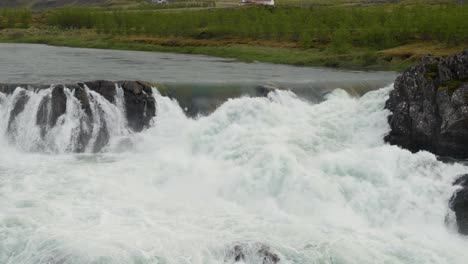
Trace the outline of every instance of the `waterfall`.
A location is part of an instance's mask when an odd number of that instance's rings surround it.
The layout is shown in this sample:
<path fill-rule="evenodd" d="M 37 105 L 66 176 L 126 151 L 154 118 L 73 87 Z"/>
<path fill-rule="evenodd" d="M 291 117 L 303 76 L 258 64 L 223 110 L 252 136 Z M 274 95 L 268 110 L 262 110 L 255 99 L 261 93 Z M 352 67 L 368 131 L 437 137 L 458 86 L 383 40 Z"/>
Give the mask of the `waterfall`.
<path fill-rule="evenodd" d="M 130 82 L 121 83 L 97 82 L 79 85 L 55 85 L 45 88 L 19 86 L 9 94 L 0 93 L 0 114 L 2 118 L 0 122 L 0 133 L 6 137 L 9 143 L 26 152 L 64 153 L 75 152 L 97 152 L 104 151 L 109 144 L 116 144 L 121 139 L 132 133 L 133 129 L 128 125 L 127 107 L 126 100 L 128 100 L 134 116 L 144 118 L 133 122 L 138 128 L 146 126 L 145 122 L 149 122 L 154 113 L 147 112 L 148 104 L 154 103 L 154 99 L 151 94 L 136 90 L 137 84 Z M 135 92 L 140 96 L 135 99 Z M 93 86 L 94 90 L 87 85 Z M 126 94 L 130 99 L 126 98 Z"/>
<path fill-rule="evenodd" d="M 177 100 L 154 90 L 138 91 L 139 83 L 101 83 L 95 84 L 52 86 L 39 89 L 23 86 L 0 97 L 0 224 L 0 264 L 86 264 L 91 263 L 128 264 L 303 264 L 308 263 L 341 264 L 465 264 L 468 257 L 467 242 L 450 223 L 447 203 L 455 189 L 452 180 L 468 170 L 465 165 L 444 163 L 428 152 L 413 153 L 384 143 L 382 138 L 389 130 L 384 104 L 392 87 L 381 88 L 357 97 L 339 88 L 320 96 L 319 100 L 307 100 L 291 91 L 273 91 L 262 97 L 243 96 L 226 100 L 211 113 L 191 118 Z M 70 152 L 87 152 L 78 155 Z"/>

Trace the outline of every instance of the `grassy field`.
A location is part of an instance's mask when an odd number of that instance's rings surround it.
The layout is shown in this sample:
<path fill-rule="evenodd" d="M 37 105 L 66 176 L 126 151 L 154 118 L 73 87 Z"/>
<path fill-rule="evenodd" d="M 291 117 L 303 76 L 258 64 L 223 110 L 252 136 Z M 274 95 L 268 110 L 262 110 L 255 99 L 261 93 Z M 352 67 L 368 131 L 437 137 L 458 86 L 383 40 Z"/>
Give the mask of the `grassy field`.
<path fill-rule="evenodd" d="M 0 41 L 38 43 L 67 46 L 159 51 L 203 54 L 240 59 L 244 61 L 259 61 L 300 65 L 309 65 L 363 69 L 383 69 L 402 70 L 424 54 L 448 55 L 468 47 L 468 5 L 445 4 L 439 1 L 429 5 L 408 0 L 403 4 L 364 4 L 361 0 L 303 1 L 316 5 L 305 7 L 299 7 L 300 0 L 284 0 L 292 3 L 274 8 L 256 7 L 201 9 L 189 9 L 153 10 L 153 6 L 143 9 L 122 9 L 110 11 L 104 9 L 78 8 L 65 8 L 33 13 L 26 9 L 12 9 L 0 11 Z"/>

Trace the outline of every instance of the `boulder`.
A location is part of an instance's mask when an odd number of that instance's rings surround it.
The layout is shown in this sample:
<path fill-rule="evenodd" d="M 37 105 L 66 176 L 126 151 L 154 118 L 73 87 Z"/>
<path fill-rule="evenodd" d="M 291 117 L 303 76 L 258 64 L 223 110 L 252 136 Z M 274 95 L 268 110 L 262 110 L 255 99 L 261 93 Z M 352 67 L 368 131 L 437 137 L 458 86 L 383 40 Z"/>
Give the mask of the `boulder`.
<path fill-rule="evenodd" d="M 266 85 L 257 85 L 255 88 L 255 95 L 261 97 L 267 97 L 269 93 L 274 91 L 278 88 Z"/>
<path fill-rule="evenodd" d="M 78 86 L 77 87 L 73 87 L 75 99 L 76 97 L 80 103 L 82 108 L 88 117 L 89 116 L 92 120 L 92 111 L 91 109 L 88 95 L 83 84 L 78 84 Z"/>
<path fill-rule="evenodd" d="M 8 123 L 7 131 L 10 132 L 14 129 L 14 122 L 19 114 L 23 112 L 27 103 L 28 102 L 30 98 L 25 90 L 21 90 L 16 96 L 15 101 L 16 99 L 15 104 L 12 110 L 11 110 L 9 118 Z"/>
<path fill-rule="evenodd" d="M 82 82 L 75 87 L 73 86 L 66 86 L 68 87 L 72 87 L 74 94 L 75 98 L 77 98 L 86 116 L 80 121 L 80 129 L 77 138 L 78 143 L 75 151 L 80 153 L 85 151 L 88 144 L 92 136 L 93 131 L 93 127 L 92 125 L 94 121 L 94 117 L 93 116 L 89 99 L 88 94 L 85 89 L 85 86 Z M 95 152 L 100 151 L 95 148 L 94 150 Z"/>
<path fill-rule="evenodd" d="M 152 88 L 148 85 L 142 82 L 136 81 L 122 81 L 118 83 L 122 88 L 124 92 L 126 114 L 128 125 L 133 131 L 139 132 L 145 128 L 149 126 L 150 121 L 156 114 L 156 107 L 155 100 L 152 95 Z"/>
<path fill-rule="evenodd" d="M 468 158 L 468 49 L 463 52 L 446 58 L 438 58 L 431 56 L 424 56 L 420 63 L 408 69 L 396 79 L 394 87 L 384 107 L 392 112 L 388 120 L 391 130 L 384 140 L 389 143 L 400 146 L 414 152 L 421 150 L 427 150 L 437 155 L 458 158 Z"/>
<path fill-rule="evenodd" d="M 275 264 L 280 261 L 280 257 L 275 253 L 273 251 L 269 246 L 263 243 L 238 243 L 231 247 L 227 252 L 225 261 L 230 263 L 232 262 L 236 263 L 239 262 L 243 263 L 247 260 L 261 261 L 262 264 Z"/>
<path fill-rule="evenodd" d="M 93 147 L 93 152 L 98 152 L 104 148 L 109 142 L 110 138 L 109 132 L 106 121 L 105 120 L 101 120 L 101 122 L 102 122 L 98 132 L 96 140 Z"/>
<path fill-rule="evenodd" d="M 90 89 L 98 93 L 104 97 L 107 100 L 112 103 L 116 102 L 115 101 L 116 90 L 115 83 L 110 81 L 100 80 L 96 81 L 92 81 L 83 83 Z"/>
<path fill-rule="evenodd" d="M 453 185 L 460 187 L 452 196 L 449 202 L 449 206 L 452 211 L 454 211 L 459 232 L 464 235 L 468 235 L 468 174 L 460 176 L 457 180 L 454 181 Z"/>
<path fill-rule="evenodd" d="M 36 117 L 36 125 L 38 125 L 40 129 L 41 137 L 44 138 L 48 128 L 49 128 L 49 107 L 51 102 L 51 98 L 47 96 L 42 99 L 39 105 L 38 112 L 37 110 Z"/>
<path fill-rule="evenodd" d="M 53 127 L 56 123 L 59 117 L 63 115 L 66 111 L 67 102 L 67 98 L 64 91 L 65 87 L 63 85 L 59 85 L 55 87 L 54 87 L 51 94 L 51 106 L 50 121 L 50 125 Z"/>

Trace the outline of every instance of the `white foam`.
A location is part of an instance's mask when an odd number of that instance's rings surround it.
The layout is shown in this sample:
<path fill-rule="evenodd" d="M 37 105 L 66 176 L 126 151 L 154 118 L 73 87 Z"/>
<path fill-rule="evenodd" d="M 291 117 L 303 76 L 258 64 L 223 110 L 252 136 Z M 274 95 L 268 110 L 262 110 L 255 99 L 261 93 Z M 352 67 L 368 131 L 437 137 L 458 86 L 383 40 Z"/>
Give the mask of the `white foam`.
<path fill-rule="evenodd" d="M 327 96 L 327 100 L 319 104 L 311 104 L 286 91 L 273 92 L 268 98 L 241 98 L 229 100 L 212 114 L 195 120 L 186 118 L 177 103 L 156 93 L 157 116 L 151 129 L 132 136 L 133 149 L 122 153 L 115 152 L 117 147 L 111 144 L 107 153 L 78 155 L 47 155 L 12 152 L 0 154 L 0 263 L 16 264 L 61 263 L 233 263 L 226 257 L 230 248 L 239 243 L 266 243 L 281 257 L 281 263 L 342 263 L 346 264 L 403 263 L 465 264 L 468 257 L 467 241 L 443 223 L 452 189 L 451 180 L 468 169 L 460 164 L 442 164 L 431 153 L 423 152 L 415 154 L 383 143 L 382 137 L 389 130 L 386 119 L 388 113 L 383 107 L 391 86 L 356 99 L 339 89 Z M 248 255 L 244 261 L 249 264 L 261 264 L 262 258 Z"/>

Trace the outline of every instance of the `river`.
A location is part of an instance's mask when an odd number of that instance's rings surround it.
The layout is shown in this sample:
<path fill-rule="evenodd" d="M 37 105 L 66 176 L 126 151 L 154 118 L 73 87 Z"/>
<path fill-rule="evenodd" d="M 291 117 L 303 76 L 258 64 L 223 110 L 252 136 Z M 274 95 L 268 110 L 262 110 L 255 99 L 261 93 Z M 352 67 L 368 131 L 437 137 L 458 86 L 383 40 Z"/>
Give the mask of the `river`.
<path fill-rule="evenodd" d="M 427 152 L 414 153 L 383 143 L 383 136 L 390 130 L 386 120 L 389 113 L 384 106 L 396 74 L 392 72 L 362 72 L 241 62 L 204 56 L 52 47 L 42 45 L 0 44 L 0 83 L 63 83 L 98 79 L 119 80 L 143 80 L 153 82 L 157 111 L 151 127 L 140 133 L 130 133 L 118 117 L 122 107 L 118 103 L 106 105 L 104 117 L 114 121 L 109 145 L 99 153 L 69 153 L 65 147 L 48 148 L 46 152 L 35 149 L 37 127 L 30 121 L 37 103 L 46 92 L 27 91 L 33 98 L 16 120 L 20 129 L 13 143 L 7 134 L 8 116 L 14 102 L 13 95 L 0 94 L 0 264 L 127 264 L 206 264 L 223 263 L 272 264 L 257 248 L 265 246 L 280 259 L 279 264 L 464 264 L 468 258 L 468 241 L 457 233 L 456 228 L 445 220 L 449 212 L 447 203 L 455 188 L 450 183 L 467 169 L 464 165 L 443 163 Z M 159 92 L 158 87 L 168 86 L 175 90 L 190 89 L 189 97 L 199 97 L 199 89 L 211 87 L 203 96 L 210 101 L 225 90 L 259 85 L 282 88 L 263 97 L 244 96 L 244 89 L 230 99 L 224 98 L 212 109 L 187 117 L 185 106 Z M 69 145 L 73 114 L 68 107 L 64 120 L 51 139 L 57 147 Z M 232 258 L 233 248 L 240 244 L 244 251 L 241 258 Z"/>

